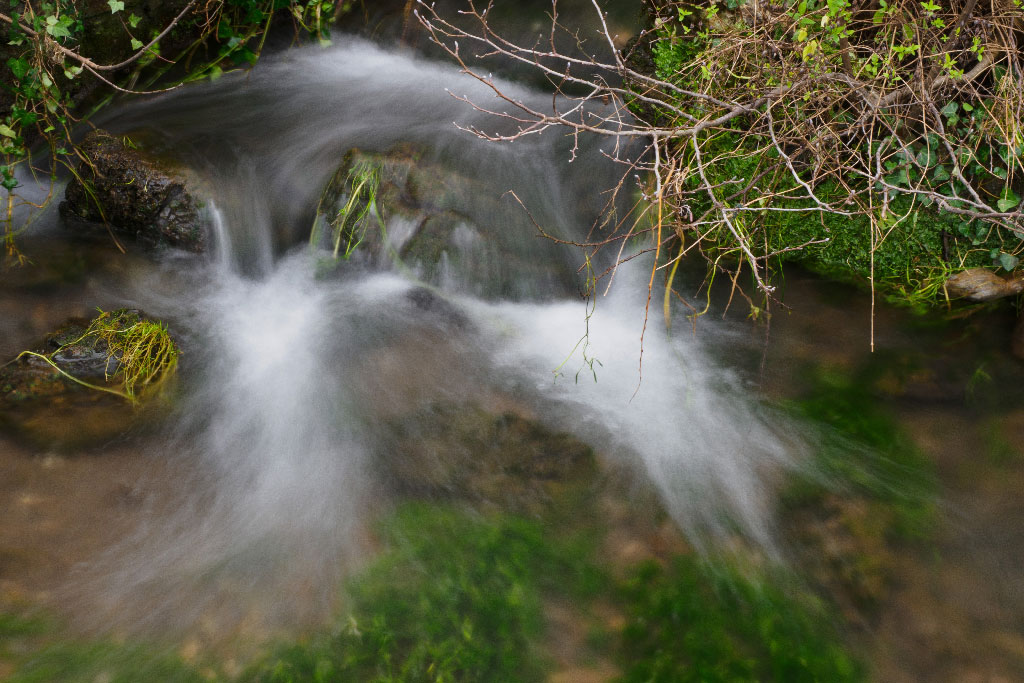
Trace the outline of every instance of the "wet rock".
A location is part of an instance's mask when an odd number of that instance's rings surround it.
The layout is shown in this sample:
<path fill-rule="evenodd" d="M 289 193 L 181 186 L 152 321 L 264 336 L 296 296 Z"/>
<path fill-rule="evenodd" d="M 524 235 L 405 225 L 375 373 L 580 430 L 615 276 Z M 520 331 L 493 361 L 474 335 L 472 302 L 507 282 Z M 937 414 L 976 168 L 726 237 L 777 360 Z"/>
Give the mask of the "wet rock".
<path fill-rule="evenodd" d="M 561 487 L 582 481 L 596 473 L 596 462 L 592 449 L 570 435 L 552 431 L 537 422 L 512 413 L 494 414 L 472 405 L 435 404 L 412 415 L 392 421 L 387 443 L 381 444 L 379 464 L 385 479 L 397 490 L 414 495 L 456 497 L 511 508 L 527 507 L 550 500 Z"/>
<path fill-rule="evenodd" d="M 418 311 L 447 327 L 464 330 L 470 327 L 470 322 L 466 315 L 455 305 L 439 294 L 425 287 L 414 287 L 407 292 L 404 298 Z"/>
<path fill-rule="evenodd" d="M 181 170 L 130 145 L 125 140 L 101 131 L 94 131 L 78 147 L 87 160 L 80 163 L 76 175 L 67 186 L 65 200 L 60 206 L 61 216 L 70 228 L 77 231 L 106 231 L 105 224 L 115 233 L 131 237 L 149 246 L 171 246 L 195 252 L 205 251 L 207 240 L 206 230 L 200 215 L 200 202 Z"/>
<path fill-rule="evenodd" d="M 103 340 L 87 333 L 92 321 L 77 317 L 66 322 L 27 354 L 23 354 L 0 367 L 0 430 L 30 445 L 43 448 L 72 449 L 101 443 L 122 434 L 138 422 L 141 412 L 123 397 L 93 387 L 123 391 L 120 362 L 116 354 L 112 354 Z M 123 325 L 147 319 L 141 312 L 121 310 L 108 315 Z"/>
<path fill-rule="evenodd" d="M 1017 275 L 1007 279 L 999 276 L 990 270 L 982 268 L 971 268 L 955 274 L 946 281 L 945 288 L 949 295 L 954 298 L 963 298 L 970 301 L 983 302 L 1014 295 L 1024 291 L 1024 276 Z"/>
<path fill-rule="evenodd" d="M 454 286 L 484 297 L 529 297 L 572 294 L 577 290 L 564 250 L 551 243 L 541 244 L 524 210 L 483 179 L 466 176 L 441 161 L 428 158 L 426 150 L 408 145 L 401 145 L 381 154 L 351 150 L 322 193 L 317 212 L 315 240 L 339 257 L 370 268 L 394 267 L 432 285 L 444 288 Z"/>

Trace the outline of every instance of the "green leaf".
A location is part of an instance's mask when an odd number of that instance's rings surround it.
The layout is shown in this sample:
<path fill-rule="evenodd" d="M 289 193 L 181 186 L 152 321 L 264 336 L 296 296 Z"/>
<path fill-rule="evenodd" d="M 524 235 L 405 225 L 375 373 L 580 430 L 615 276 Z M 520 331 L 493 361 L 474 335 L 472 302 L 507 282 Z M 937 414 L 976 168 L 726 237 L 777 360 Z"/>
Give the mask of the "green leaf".
<path fill-rule="evenodd" d="M 959 105 L 956 101 L 951 101 L 941 110 L 941 114 L 947 117 L 951 117 L 956 114 Z"/>
<path fill-rule="evenodd" d="M 20 80 L 27 74 L 30 68 L 30 64 L 26 59 L 22 58 L 16 59 L 12 58 L 7 60 L 7 65 L 16 78 Z"/>
<path fill-rule="evenodd" d="M 108 0 L 107 4 L 109 5 L 112 14 L 116 13 L 124 9 L 125 5 L 123 1 L 119 0 Z"/>
<path fill-rule="evenodd" d="M 917 156 L 917 163 L 921 166 L 926 169 L 930 168 L 935 165 L 938 156 L 930 149 L 926 148 L 922 148 Z"/>
<path fill-rule="evenodd" d="M 940 183 L 949 180 L 951 176 L 945 167 L 939 164 L 936 168 L 933 174 L 933 180 Z"/>
<path fill-rule="evenodd" d="M 1018 205 L 1021 200 L 1015 196 L 1011 195 L 1005 198 L 1002 198 L 997 201 L 997 206 L 1001 212 L 1008 212 Z"/>
<path fill-rule="evenodd" d="M 136 28 L 141 20 L 142 18 L 133 13 L 128 17 L 128 22 L 131 28 Z"/>
<path fill-rule="evenodd" d="M 138 50 L 143 47 L 144 43 L 143 42 L 133 38 L 131 41 L 131 45 L 133 50 Z"/>
<path fill-rule="evenodd" d="M 16 138 L 18 135 L 14 130 L 5 124 L 0 124 L 0 135 L 12 138 Z"/>
<path fill-rule="evenodd" d="M 1004 253 L 1000 253 L 998 257 L 1001 267 L 1007 271 L 1011 271 L 1020 261 L 1020 259 L 1013 255 Z"/>

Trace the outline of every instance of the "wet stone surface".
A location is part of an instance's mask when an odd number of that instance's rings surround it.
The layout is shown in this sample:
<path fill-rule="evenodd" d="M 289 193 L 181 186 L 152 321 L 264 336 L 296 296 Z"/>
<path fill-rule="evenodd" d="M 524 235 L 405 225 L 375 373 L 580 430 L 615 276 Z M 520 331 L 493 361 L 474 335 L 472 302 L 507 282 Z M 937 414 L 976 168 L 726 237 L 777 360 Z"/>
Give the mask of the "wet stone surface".
<path fill-rule="evenodd" d="M 65 200 L 59 209 L 67 227 L 77 232 L 106 232 L 106 223 L 114 233 L 136 239 L 149 246 L 170 246 L 194 252 L 204 252 L 208 240 L 200 212 L 201 203 L 183 174 L 166 162 L 155 158 L 127 143 L 126 139 L 113 136 L 102 131 L 95 131 L 82 142 L 79 149 L 87 160 L 79 164 L 76 175 L 67 186 Z"/>

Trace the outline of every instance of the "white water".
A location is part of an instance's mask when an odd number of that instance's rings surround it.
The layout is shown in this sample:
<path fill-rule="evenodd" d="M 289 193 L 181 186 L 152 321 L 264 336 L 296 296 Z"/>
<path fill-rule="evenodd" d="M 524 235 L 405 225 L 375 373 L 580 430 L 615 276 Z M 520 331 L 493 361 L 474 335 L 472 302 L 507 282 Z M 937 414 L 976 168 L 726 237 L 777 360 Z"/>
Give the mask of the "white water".
<path fill-rule="evenodd" d="M 648 477 L 676 522 L 697 545 L 734 532 L 772 548 L 770 474 L 793 450 L 739 379 L 718 365 L 703 347 L 717 338 L 713 326 L 668 335 L 657 318 L 648 322 L 641 370 L 639 366 L 645 290 L 642 259 L 623 267 L 610 297 L 601 297 L 589 322 L 586 353 L 600 361 L 580 372 L 587 305 L 581 298 L 554 298 L 515 283 L 504 289 L 526 297 L 480 299 L 474 282 L 443 278 L 444 296 L 467 322 L 453 327 L 410 304 L 408 292 L 418 285 L 394 273 L 358 273 L 340 281 L 315 279 L 315 257 L 304 245 L 319 190 L 348 148 L 383 149 L 403 140 L 424 144 L 458 171 L 485 181 L 496 194 L 514 188 L 549 231 L 569 235 L 585 235 L 614 169 L 592 148 L 570 166 L 565 140 L 551 135 L 511 146 L 485 144 L 454 128 L 452 121 L 488 123 L 444 92 L 446 88 L 487 98 L 487 92 L 455 71 L 356 42 L 337 49 L 296 51 L 244 78 L 225 79 L 127 109 L 104 123 L 115 131 L 145 127 L 196 169 L 210 193 L 215 255 L 207 265 L 177 263 L 170 293 L 154 291 L 152 281 L 140 280 L 132 287 L 131 304 L 176 322 L 186 339 L 182 412 L 170 429 L 165 454 L 188 463 L 193 474 L 169 513 L 158 515 L 90 571 L 110 599 L 108 612 L 163 625 L 172 614 L 187 624 L 252 593 L 290 593 L 295 585 L 313 586 L 303 599 L 314 605 L 330 599 L 341 567 L 367 552 L 360 539 L 381 491 L 371 472 L 385 418 L 438 400 L 470 400 L 487 388 L 525 399 L 545 421 L 588 442 L 608 461 L 628 463 Z M 473 216 L 491 229 L 483 257 L 501 265 L 511 250 L 573 270 L 575 256 L 537 238 L 520 210 L 513 208 L 496 216 Z M 577 201 L 585 187 L 594 199 Z M 525 97 L 544 98 L 507 85 Z M 479 210 L 467 197 L 467 214 Z"/>

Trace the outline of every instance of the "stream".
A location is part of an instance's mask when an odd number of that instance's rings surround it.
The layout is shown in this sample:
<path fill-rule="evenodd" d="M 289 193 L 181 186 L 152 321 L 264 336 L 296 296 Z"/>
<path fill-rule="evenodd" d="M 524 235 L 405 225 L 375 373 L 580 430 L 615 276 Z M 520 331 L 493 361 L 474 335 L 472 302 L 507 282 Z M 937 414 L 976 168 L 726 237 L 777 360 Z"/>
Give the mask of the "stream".
<path fill-rule="evenodd" d="M 342 583 L 370 567 L 389 544 L 377 525 L 411 500 L 539 520 L 553 538 L 585 519 L 603 529 L 597 563 L 616 577 L 644 559 L 667 565 L 676 554 L 753 567 L 787 566 L 826 594 L 834 588 L 837 631 L 875 681 L 1024 681 L 1024 525 L 1024 419 L 1019 368 L 999 341 L 1013 323 L 998 311 L 949 322 L 879 305 L 875 354 L 868 353 L 868 294 L 792 269 L 769 327 L 746 319 L 741 305 L 723 310 L 728 291 L 703 292 L 699 276 L 683 289 L 713 305 L 692 327 L 681 304 L 667 330 L 657 292 L 644 328 L 650 261 L 640 258 L 619 267 L 611 287 L 588 299 L 580 252 L 538 236 L 534 221 L 560 240 L 585 239 L 628 152 L 586 139 L 570 164 L 572 141 L 554 132 L 503 145 L 479 140 L 460 128 L 500 130 L 501 122 L 468 107 L 451 93 L 491 103 L 491 91 L 445 64 L 347 36 L 328 48 L 291 49 L 241 73 L 111 109 L 94 122 L 186 166 L 204 195 L 211 253 L 119 251 L 107 240 L 71 240 L 52 201 L 20 239 L 33 267 L 0 270 L 0 359 L 12 358 L 70 317 L 134 307 L 166 322 L 182 349 L 180 373 L 167 404 L 111 428 L 125 410 L 69 414 L 56 404 L 41 442 L 0 435 L 0 610 L 43 609 L 61 622 L 58 639 L 145 640 L 190 662 L 220 661 L 218 675 L 235 676 L 276 641 L 310 634 L 347 607 Z M 417 162 L 460 179 L 459 224 L 437 262 L 355 256 L 335 268 L 324 268 L 330 254 L 309 240 L 321 192 L 350 149 L 380 155 L 403 146 L 416 150 Z M 929 466 L 929 508 L 928 532 L 912 541 L 883 529 L 885 494 L 831 494 L 788 508 L 787 483 L 833 441 L 846 444 L 846 417 L 822 418 L 800 401 L 865 394 Z M 550 680 L 613 680 L 625 666 L 588 641 L 580 624 L 593 617 L 615 632 L 628 609 L 593 607 L 583 615 L 548 603 Z M 398 216 L 387 225 L 386 245 L 403 250 L 410 226 Z M 509 81 L 507 90 L 541 107 L 551 96 Z M 839 474 L 830 470 L 809 479 L 828 487 Z"/>

